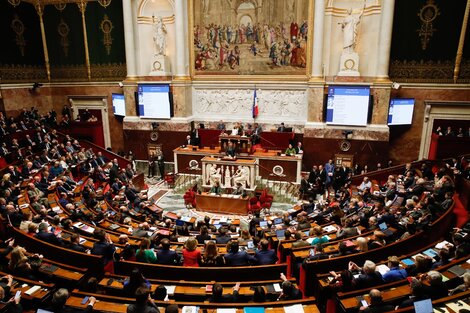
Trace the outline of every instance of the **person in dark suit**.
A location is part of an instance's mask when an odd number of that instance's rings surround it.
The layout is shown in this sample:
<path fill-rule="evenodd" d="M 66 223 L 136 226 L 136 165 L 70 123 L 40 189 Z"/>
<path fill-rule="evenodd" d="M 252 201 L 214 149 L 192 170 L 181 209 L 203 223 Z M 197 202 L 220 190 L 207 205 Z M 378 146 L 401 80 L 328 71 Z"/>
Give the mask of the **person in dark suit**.
<path fill-rule="evenodd" d="M 227 228 L 225 227 L 220 227 L 219 229 L 219 233 L 216 238 L 216 243 L 219 244 L 226 244 L 231 240 L 231 236 L 227 234 Z"/>
<path fill-rule="evenodd" d="M 199 146 L 200 142 L 199 130 L 199 126 L 195 126 L 191 131 L 191 144 L 194 146 Z"/>
<path fill-rule="evenodd" d="M 285 132 L 286 127 L 285 126 L 283 121 L 278 128 L 277 131 L 280 132 Z"/>
<path fill-rule="evenodd" d="M 161 249 L 157 251 L 157 264 L 170 265 L 179 265 L 180 261 L 180 256 L 174 251 L 170 250 L 170 240 L 166 238 L 165 238 L 161 240 Z"/>
<path fill-rule="evenodd" d="M 45 310 L 50 311 L 56 313 L 74 313 L 91 312 L 93 311 L 93 307 L 96 301 L 96 298 L 90 296 L 86 309 L 77 309 L 70 307 L 66 306 L 66 302 L 69 297 L 69 293 L 67 289 L 63 288 L 59 288 L 54 294 L 51 302 L 51 306 Z"/>
<path fill-rule="evenodd" d="M 323 248 L 322 244 L 318 244 L 314 246 L 314 251 L 313 255 L 311 255 L 306 259 L 306 263 L 310 262 L 329 258 L 329 254 L 325 253 Z"/>
<path fill-rule="evenodd" d="M 62 240 L 52 233 L 51 234 L 48 230 L 48 224 L 46 223 L 41 223 L 38 228 L 38 233 L 34 236 L 37 238 L 43 241 L 53 244 L 53 245 L 62 246 L 63 243 Z"/>
<path fill-rule="evenodd" d="M 215 283 L 212 287 L 212 295 L 209 299 L 209 302 L 214 303 L 232 303 L 237 302 L 239 293 L 238 292 L 240 288 L 240 283 L 236 283 L 234 287 L 233 288 L 233 293 L 224 295 L 223 292 L 223 287 L 220 283 Z"/>
<path fill-rule="evenodd" d="M 69 249 L 79 252 L 87 253 L 86 252 L 86 248 L 81 245 L 80 244 L 80 238 L 78 234 L 73 234 L 70 239 L 70 242 Z"/>
<path fill-rule="evenodd" d="M 382 294 L 379 290 L 375 289 L 372 289 L 369 293 L 370 301 L 370 305 L 367 307 L 362 306 L 360 309 L 360 312 L 373 313 L 380 313 L 384 312 L 393 311 L 394 310 L 394 306 L 390 304 L 385 303 L 382 298 Z"/>
<path fill-rule="evenodd" d="M 261 250 L 260 250 L 255 253 L 255 257 L 256 263 L 260 265 L 275 264 L 278 260 L 276 253 L 273 249 L 268 249 L 269 247 L 269 243 L 266 239 L 262 239 L 260 242 Z"/>
<path fill-rule="evenodd" d="M 113 260 L 114 253 L 115 251 L 115 247 L 112 241 L 109 236 L 104 230 L 96 228 L 93 234 L 96 239 L 98 239 L 98 241 L 94 243 L 93 247 L 91 250 L 91 254 L 96 255 L 100 255 L 104 257 L 103 260 L 104 265 L 107 265 L 109 261 Z"/>
<path fill-rule="evenodd" d="M 153 177 L 155 174 L 155 156 L 153 153 L 149 156 L 148 161 L 148 178 Z"/>
<path fill-rule="evenodd" d="M 148 288 L 144 287 L 140 287 L 136 290 L 135 294 L 136 300 L 134 304 L 130 304 L 127 309 L 127 313 L 158 313 L 160 312 L 154 301 L 150 296 L 151 292 Z"/>
<path fill-rule="evenodd" d="M 160 175 L 162 180 L 164 179 L 165 172 L 164 170 L 165 166 L 164 157 L 162 151 L 158 152 L 155 158 L 157 163 Z"/>
<path fill-rule="evenodd" d="M 448 289 L 442 280 L 442 274 L 436 271 L 432 270 L 427 273 L 426 275 L 422 275 L 421 278 L 422 281 L 427 281 L 429 285 L 423 285 L 425 295 L 426 293 L 432 300 L 436 300 L 448 296 Z"/>
<path fill-rule="evenodd" d="M 239 245 L 238 241 L 232 241 L 230 244 L 230 252 L 224 255 L 227 265 L 232 266 L 247 266 L 251 263 L 255 263 L 256 259 L 248 254 L 244 251 L 239 251 Z"/>
<path fill-rule="evenodd" d="M 237 153 L 236 148 L 233 143 L 234 142 L 229 141 L 228 145 L 225 151 L 226 156 L 232 157 L 232 158 L 236 157 Z"/>
<path fill-rule="evenodd" d="M 253 146 L 254 145 L 260 143 L 260 139 L 262 131 L 262 126 L 257 123 L 256 124 L 255 122 L 254 127 L 251 137 Z"/>
<path fill-rule="evenodd" d="M 302 292 L 292 284 L 292 282 L 288 280 L 287 279 L 284 273 L 280 273 L 280 277 L 283 281 L 281 286 L 282 288 L 282 292 L 278 299 L 283 301 L 286 300 L 297 300 L 302 298 Z"/>
<path fill-rule="evenodd" d="M 197 242 L 198 240 L 198 244 L 205 244 L 206 239 L 207 240 L 211 240 L 211 236 L 208 233 L 208 229 L 206 225 L 202 226 L 200 230 L 200 235 L 199 233 L 196 237 Z"/>
<path fill-rule="evenodd" d="M 354 271 L 361 270 L 361 272 L 358 277 L 354 278 L 352 282 L 356 289 L 360 289 L 367 288 L 382 284 L 384 282 L 380 273 L 376 271 L 376 267 L 375 263 L 369 260 L 366 260 L 362 269 L 362 271 L 354 262 L 349 262 L 349 270 Z"/>

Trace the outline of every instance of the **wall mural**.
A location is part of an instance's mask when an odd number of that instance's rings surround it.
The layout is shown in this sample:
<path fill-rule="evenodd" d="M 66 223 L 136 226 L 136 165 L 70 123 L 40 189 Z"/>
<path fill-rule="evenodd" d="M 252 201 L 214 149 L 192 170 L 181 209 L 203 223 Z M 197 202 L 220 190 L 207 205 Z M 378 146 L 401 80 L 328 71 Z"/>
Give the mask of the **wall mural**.
<path fill-rule="evenodd" d="M 308 20 L 309 0 L 194 0 L 193 12 L 194 68 L 197 75 L 212 75 L 216 74 L 231 75 L 305 75 L 307 62 L 308 32 L 309 25 Z"/>

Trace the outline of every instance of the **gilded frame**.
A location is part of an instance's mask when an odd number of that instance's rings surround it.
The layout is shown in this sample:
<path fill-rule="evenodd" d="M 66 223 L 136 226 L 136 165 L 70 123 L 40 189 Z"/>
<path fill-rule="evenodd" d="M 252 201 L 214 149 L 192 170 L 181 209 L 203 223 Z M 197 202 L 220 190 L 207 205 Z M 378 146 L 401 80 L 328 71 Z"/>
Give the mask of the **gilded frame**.
<path fill-rule="evenodd" d="M 211 81 L 216 80 L 221 81 L 225 80 L 230 81 L 284 81 L 307 81 L 311 78 L 311 74 L 313 53 L 313 36 L 314 26 L 313 21 L 315 0 L 308 0 L 308 30 L 307 34 L 308 42 L 306 54 L 306 64 L 305 73 L 301 75 L 283 75 L 275 74 L 258 75 L 260 74 L 252 75 L 228 75 L 224 74 L 216 75 L 196 75 L 195 63 L 194 36 L 194 2 L 197 0 L 188 0 L 188 16 L 189 20 L 188 27 L 188 36 L 189 58 L 190 66 L 189 64 L 190 76 L 193 81 Z"/>

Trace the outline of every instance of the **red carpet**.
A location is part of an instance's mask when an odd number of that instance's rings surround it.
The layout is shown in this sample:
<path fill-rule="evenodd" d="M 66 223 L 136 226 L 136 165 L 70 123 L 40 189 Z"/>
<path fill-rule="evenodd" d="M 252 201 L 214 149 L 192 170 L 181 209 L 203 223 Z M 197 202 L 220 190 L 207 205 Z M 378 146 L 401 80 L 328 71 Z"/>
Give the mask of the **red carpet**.
<path fill-rule="evenodd" d="M 456 227 L 461 228 L 468 220 L 468 212 L 461 202 L 458 195 L 456 194 L 455 193 L 454 198 L 455 203 L 454 206 L 453 211 L 456 216 Z"/>

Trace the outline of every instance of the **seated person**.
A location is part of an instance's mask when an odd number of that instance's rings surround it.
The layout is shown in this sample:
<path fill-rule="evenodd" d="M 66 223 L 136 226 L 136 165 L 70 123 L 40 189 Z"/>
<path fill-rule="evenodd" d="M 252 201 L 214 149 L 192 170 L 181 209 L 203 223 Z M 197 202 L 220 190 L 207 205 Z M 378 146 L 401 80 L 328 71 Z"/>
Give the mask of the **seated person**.
<path fill-rule="evenodd" d="M 158 264 L 171 265 L 178 265 L 180 262 L 180 257 L 175 251 L 171 250 L 170 249 L 170 240 L 167 238 L 165 238 L 161 240 L 161 250 L 157 250 L 157 262 Z"/>
<path fill-rule="evenodd" d="M 233 143 L 234 142 L 229 141 L 227 148 L 226 147 L 225 152 L 226 156 L 233 158 L 235 158 L 237 154 L 236 148 Z"/>
<path fill-rule="evenodd" d="M 400 261 L 398 257 L 396 256 L 392 256 L 388 257 L 388 266 L 390 269 L 388 272 L 383 275 L 383 279 L 386 283 L 391 282 L 399 280 L 404 279 L 408 276 L 407 273 L 406 269 L 402 268 L 400 268 Z"/>
<path fill-rule="evenodd" d="M 354 278 L 352 282 L 356 289 L 360 289 L 372 287 L 383 283 L 383 279 L 381 274 L 377 270 L 376 272 L 376 267 L 375 263 L 369 260 L 366 260 L 362 269 L 357 266 L 354 262 L 349 262 L 349 271 L 359 271 L 360 273 L 358 277 Z"/>
<path fill-rule="evenodd" d="M 426 293 L 432 300 L 436 300 L 448 296 L 448 289 L 446 285 L 442 280 L 442 274 L 436 271 L 432 270 L 427 273 L 428 274 L 421 275 L 421 282 L 427 281 L 429 285 L 423 285 L 425 295 Z"/>
<path fill-rule="evenodd" d="M 224 255 L 227 265 L 232 266 L 247 266 L 251 263 L 255 263 L 255 258 L 249 255 L 247 252 L 239 250 L 239 245 L 238 241 L 232 241 L 230 244 L 230 249 L 228 253 Z"/>
<path fill-rule="evenodd" d="M 260 242 L 260 244 L 261 250 L 257 251 L 254 258 L 255 258 L 257 264 L 261 265 L 274 264 L 278 261 L 278 258 L 275 251 L 273 249 L 269 249 L 269 244 L 268 240 L 264 239 L 263 238 Z"/>
<path fill-rule="evenodd" d="M 212 295 L 209 299 L 209 302 L 214 303 L 214 302 L 219 303 L 230 303 L 237 302 L 238 296 L 238 292 L 240 288 L 240 283 L 236 283 L 236 284 L 233 288 L 233 293 L 224 295 L 223 292 L 223 287 L 220 283 L 215 283 L 212 287 Z"/>
<path fill-rule="evenodd" d="M 245 189 L 240 182 L 237 182 L 235 187 L 233 191 L 233 195 L 238 195 L 245 196 L 246 192 L 245 194 Z"/>
<path fill-rule="evenodd" d="M 296 154 L 296 149 L 291 145 L 293 144 L 289 143 L 288 148 L 285 150 L 285 154 L 288 156 L 292 156 Z"/>
<path fill-rule="evenodd" d="M 64 288 L 59 288 L 53 295 L 52 299 L 51 306 L 47 308 L 47 311 L 58 312 L 68 313 L 71 312 L 89 312 L 93 311 L 93 307 L 96 301 L 96 298 L 92 297 L 89 298 L 86 309 L 82 310 L 77 310 L 70 308 L 66 307 L 66 303 L 68 298 L 69 298 L 69 294 L 68 290 Z"/>
<path fill-rule="evenodd" d="M 286 276 L 282 273 L 281 272 L 280 277 L 283 281 L 281 286 L 282 290 L 281 294 L 278 299 L 283 301 L 286 300 L 295 300 L 302 299 L 302 293 L 298 288 L 293 285 L 291 281 L 287 280 Z"/>
<path fill-rule="evenodd" d="M 390 304 L 385 303 L 383 300 L 381 291 L 377 289 L 372 289 L 369 293 L 370 301 L 369 306 L 361 306 L 359 310 L 361 311 L 359 312 L 376 313 L 392 311 L 394 310 L 394 306 Z"/>
<path fill-rule="evenodd" d="M 130 304 L 127 309 L 127 313 L 138 313 L 142 312 L 149 313 L 158 313 L 160 312 L 154 301 L 150 296 L 151 292 L 148 288 L 144 287 L 140 287 L 135 291 L 135 296 L 136 300 L 134 304 Z"/>
<path fill-rule="evenodd" d="M 220 184 L 220 181 L 216 180 L 215 179 L 214 184 L 211 188 L 209 192 L 209 193 L 213 194 L 220 195 L 222 191 Z"/>

